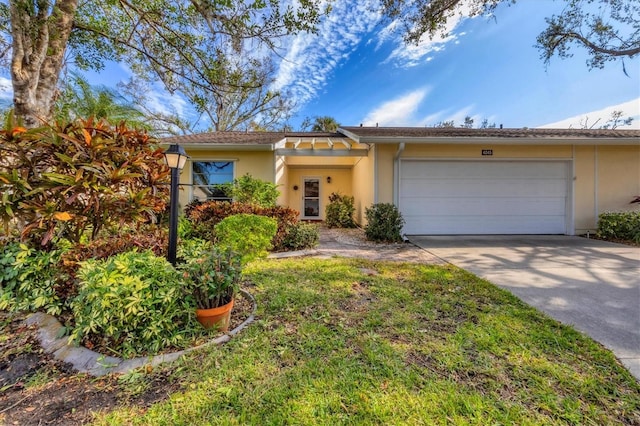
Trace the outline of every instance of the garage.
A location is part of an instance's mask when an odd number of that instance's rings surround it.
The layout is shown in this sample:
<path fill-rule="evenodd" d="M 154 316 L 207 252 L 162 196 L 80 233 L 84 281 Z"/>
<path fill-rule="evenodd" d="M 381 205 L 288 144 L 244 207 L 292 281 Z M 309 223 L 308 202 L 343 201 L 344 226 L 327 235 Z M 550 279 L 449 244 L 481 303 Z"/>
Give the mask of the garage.
<path fill-rule="evenodd" d="M 480 235 L 503 234 L 567 234 L 569 188 L 568 179 L 568 162 L 562 161 L 457 161 L 401 160 L 400 164 L 399 207 L 405 221 L 404 233 L 408 235 L 443 235 L 472 234 Z"/>

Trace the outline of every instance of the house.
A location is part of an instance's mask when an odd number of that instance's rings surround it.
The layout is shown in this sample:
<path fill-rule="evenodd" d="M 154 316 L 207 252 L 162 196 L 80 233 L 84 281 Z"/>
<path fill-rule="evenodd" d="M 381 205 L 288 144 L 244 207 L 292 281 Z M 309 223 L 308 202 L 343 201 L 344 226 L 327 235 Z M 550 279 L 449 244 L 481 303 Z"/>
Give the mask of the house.
<path fill-rule="evenodd" d="M 191 157 L 181 175 L 181 206 L 193 199 L 219 199 L 224 196 L 212 186 L 246 174 L 278 184 L 281 192 L 279 203 L 300 211 L 302 220 L 323 220 L 329 195 L 334 192 L 355 196 L 356 222 L 364 225 L 366 208 L 375 203 L 395 203 L 406 220 L 405 234 L 582 234 L 596 229 L 598 214 L 607 211 L 638 210 L 639 205 L 630 203 L 640 192 L 640 130 L 408 128 L 362 127 L 340 127 L 336 133 L 299 132 L 214 132 L 167 138 L 162 141 L 162 145 L 181 144 Z"/>

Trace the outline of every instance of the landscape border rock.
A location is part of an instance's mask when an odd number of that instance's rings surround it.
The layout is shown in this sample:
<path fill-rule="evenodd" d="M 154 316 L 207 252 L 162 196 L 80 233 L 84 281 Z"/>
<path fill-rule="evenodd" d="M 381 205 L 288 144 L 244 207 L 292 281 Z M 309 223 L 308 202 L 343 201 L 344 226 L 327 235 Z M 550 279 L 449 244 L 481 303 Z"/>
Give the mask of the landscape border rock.
<path fill-rule="evenodd" d="M 163 363 L 173 362 L 187 353 L 213 345 L 219 345 L 227 342 L 254 321 L 257 308 L 256 300 L 248 291 L 240 289 L 240 294 L 251 303 L 253 307 L 250 316 L 234 329 L 210 341 L 198 346 L 175 352 L 153 356 L 133 358 L 125 360 L 119 357 L 107 356 L 88 349 L 84 347 L 69 345 L 67 336 L 64 336 L 64 329 L 61 323 L 53 316 L 39 312 L 30 315 L 26 320 L 27 325 L 35 325 L 39 327 L 37 335 L 40 343 L 44 351 L 53 355 L 56 360 L 71 364 L 76 371 L 97 377 L 112 373 L 121 374 L 126 373 L 138 368 L 146 366 L 154 367 Z"/>

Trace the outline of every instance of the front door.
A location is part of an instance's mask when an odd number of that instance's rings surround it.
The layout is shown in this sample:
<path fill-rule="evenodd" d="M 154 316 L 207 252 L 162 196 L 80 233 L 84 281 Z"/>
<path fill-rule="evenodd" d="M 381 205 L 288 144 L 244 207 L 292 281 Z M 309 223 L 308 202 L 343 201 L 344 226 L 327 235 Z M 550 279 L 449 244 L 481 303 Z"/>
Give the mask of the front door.
<path fill-rule="evenodd" d="M 302 219 L 320 219 L 320 178 L 304 178 L 303 183 L 303 204 Z"/>

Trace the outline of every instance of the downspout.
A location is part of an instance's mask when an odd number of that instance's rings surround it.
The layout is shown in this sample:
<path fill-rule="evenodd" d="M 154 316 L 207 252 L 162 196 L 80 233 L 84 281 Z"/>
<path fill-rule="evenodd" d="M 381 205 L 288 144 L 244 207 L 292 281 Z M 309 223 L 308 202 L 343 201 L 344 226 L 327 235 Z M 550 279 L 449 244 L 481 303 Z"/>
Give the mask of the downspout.
<path fill-rule="evenodd" d="M 398 147 L 398 149 L 394 157 L 394 167 L 393 186 L 394 190 L 393 201 L 396 206 L 399 207 L 399 199 L 400 179 L 399 175 L 400 171 L 400 157 L 405 148 L 405 143 L 401 142 Z"/>
<path fill-rule="evenodd" d="M 599 200 L 599 181 L 598 168 L 599 158 L 598 146 L 597 143 L 594 147 L 594 206 L 595 226 L 596 230 L 598 227 L 599 205 L 598 206 Z"/>

